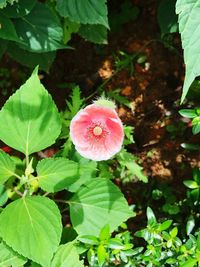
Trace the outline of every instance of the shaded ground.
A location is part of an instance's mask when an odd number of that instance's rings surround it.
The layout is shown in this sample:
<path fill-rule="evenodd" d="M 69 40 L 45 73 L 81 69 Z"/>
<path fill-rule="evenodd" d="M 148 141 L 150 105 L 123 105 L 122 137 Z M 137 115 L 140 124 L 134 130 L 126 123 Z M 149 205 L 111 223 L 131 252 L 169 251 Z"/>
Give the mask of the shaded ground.
<path fill-rule="evenodd" d="M 183 189 L 182 180 L 191 178 L 191 167 L 200 166 L 200 157 L 199 152 L 193 152 L 184 150 L 180 145 L 182 143 L 194 143 L 198 144 L 199 138 L 191 135 L 191 126 L 189 122 L 185 123 L 181 122 L 181 118 L 178 114 L 181 89 L 184 77 L 184 70 L 182 52 L 178 35 L 174 35 L 172 44 L 175 50 L 169 50 L 159 39 L 160 33 L 156 18 L 156 12 L 159 1 L 139 1 L 135 0 L 131 2 L 140 8 L 140 14 L 136 21 L 125 24 L 121 31 L 109 35 L 109 41 L 107 46 L 96 46 L 77 37 L 73 37 L 71 43 L 76 50 L 71 50 L 59 51 L 58 55 L 51 69 L 49 74 L 43 74 L 43 81 L 46 87 L 51 93 L 55 101 L 61 110 L 65 108 L 65 99 L 69 97 L 69 83 L 75 83 L 80 85 L 84 97 L 87 97 L 94 93 L 105 78 L 111 78 L 104 88 L 109 91 L 120 88 L 120 94 L 128 99 L 131 104 L 131 109 L 119 104 L 119 114 L 125 124 L 134 126 L 135 130 L 135 144 L 129 146 L 129 150 L 140 159 L 140 162 L 149 178 L 151 183 L 158 181 L 164 181 L 172 186 L 177 195 L 181 194 Z M 134 71 L 130 76 L 130 71 L 126 69 L 111 77 L 116 70 L 115 68 L 113 54 L 117 55 L 119 51 L 123 51 L 129 54 L 142 54 L 146 56 L 146 60 L 142 65 L 133 61 Z M 23 74 L 19 74 L 19 66 L 11 61 L 5 56 L 2 64 L 10 69 L 11 73 L 11 77 L 15 84 L 14 88 L 18 87 L 23 79 Z M 133 198 L 133 203 L 140 202 L 137 198 L 141 198 L 141 189 L 140 185 L 130 184 L 125 189 L 127 196 Z M 1 104 L 3 104 L 7 96 L 1 95 Z M 117 8 L 115 1 L 111 1 L 112 7 Z M 145 191 L 146 192 L 145 201 L 149 193 Z M 173 128 L 168 126 L 173 124 Z"/>

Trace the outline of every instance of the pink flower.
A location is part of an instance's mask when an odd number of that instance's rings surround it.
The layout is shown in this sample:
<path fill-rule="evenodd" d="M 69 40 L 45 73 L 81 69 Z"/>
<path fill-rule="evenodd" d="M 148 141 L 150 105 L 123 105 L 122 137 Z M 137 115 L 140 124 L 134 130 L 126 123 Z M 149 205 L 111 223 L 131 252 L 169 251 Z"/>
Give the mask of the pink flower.
<path fill-rule="evenodd" d="M 93 104 L 89 105 L 85 108 L 79 111 L 72 120 L 70 126 L 70 135 L 76 149 L 80 154 L 82 156 L 89 159 L 97 161 L 106 160 L 110 159 L 113 156 L 120 151 L 123 141 L 124 136 L 122 123 L 115 110 L 115 105 L 111 101 L 105 100 L 100 99 Z"/>

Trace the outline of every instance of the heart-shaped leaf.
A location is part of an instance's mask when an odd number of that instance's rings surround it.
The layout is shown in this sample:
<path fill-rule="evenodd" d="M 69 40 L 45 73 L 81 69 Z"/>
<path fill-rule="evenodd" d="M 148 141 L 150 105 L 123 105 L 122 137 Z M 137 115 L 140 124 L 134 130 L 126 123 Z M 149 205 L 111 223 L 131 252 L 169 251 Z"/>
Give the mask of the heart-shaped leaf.
<path fill-rule="evenodd" d="M 78 176 L 78 165 L 77 163 L 64 158 L 46 158 L 48 159 L 44 159 L 38 163 L 37 168 L 38 177 L 39 185 L 42 189 L 48 192 L 55 192 L 60 191 L 64 189 L 68 189 L 68 187 L 74 183 L 79 177 Z"/>
<path fill-rule="evenodd" d="M 55 203 L 51 200 L 45 197 L 37 196 L 31 197 L 24 197 L 15 201 L 10 204 L 1 212 L 0 217 L 0 235 L 7 245 L 11 247 L 20 254 L 30 259 L 44 267 L 48 267 L 52 258 L 54 253 L 57 249 L 60 241 L 62 228 L 61 222 L 61 218 L 60 213 Z"/>
<path fill-rule="evenodd" d="M 79 235 L 96 235 L 98 236 L 101 230 L 106 224 L 110 225 L 111 232 L 117 228 L 121 223 L 134 215 L 132 211 L 130 210 L 126 201 L 124 197 L 120 191 L 110 180 L 103 178 L 95 178 L 82 186 L 69 201 L 70 207 L 70 211 L 72 223 L 75 229 Z"/>
<path fill-rule="evenodd" d="M 61 129 L 61 120 L 56 106 L 51 97 L 40 82 L 37 72 L 37 68 L 36 68 L 30 78 L 7 101 L 0 112 L 0 125 L 2 125 L 0 133 L 0 138 L 3 142 L 19 151 L 20 151 L 26 155 L 39 151 L 53 144 L 60 133 Z"/>

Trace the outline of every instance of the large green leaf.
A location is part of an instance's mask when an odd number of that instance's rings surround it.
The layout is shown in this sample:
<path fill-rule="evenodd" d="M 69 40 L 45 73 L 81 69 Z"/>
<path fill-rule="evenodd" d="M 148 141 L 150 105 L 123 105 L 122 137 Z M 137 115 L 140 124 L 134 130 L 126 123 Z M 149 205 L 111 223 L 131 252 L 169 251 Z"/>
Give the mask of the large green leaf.
<path fill-rule="evenodd" d="M 67 17 L 72 21 L 74 21 L 83 24 L 98 24 L 103 25 L 108 28 L 109 28 L 108 24 L 106 0 L 86 0 L 82 1 L 78 0 L 56 0 L 57 2 L 57 9 L 61 16 L 66 17 Z"/>
<path fill-rule="evenodd" d="M 2 13 L 2 10 L 0 13 L 0 26 L 1 24 L 0 31 L 0 38 L 7 40 L 18 41 L 16 42 L 21 42 L 20 39 L 19 39 L 14 26 L 11 20 Z"/>
<path fill-rule="evenodd" d="M 78 33 L 85 39 L 98 44 L 107 44 L 107 28 L 105 26 L 101 25 L 81 25 L 81 26 Z"/>
<path fill-rule="evenodd" d="M 40 196 L 34 196 L 32 197 L 27 197 L 19 199 L 15 201 L 10 204 L 4 209 L 0 215 L 0 235 L 6 243 L 7 245 L 11 247 L 20 254 L 40 264 L 45 267 L 48 267 L 53 256 L 53 254 L 57 249 L 60 241 L 62 228 L 61 222 L 61 218 L 60 213 L 55 203 L 51 200 L 47 198 Z"/>
<path fill-rule="evenodd" d="M 36 3 L 36 0 L 26 1 L 28 0 L 21 0 L 18 2 L 16 2 L 12 5 L 7 5 L 6 8 L 4 8 L 3 12 L 7 17 L 16 18 L 24 16 L 30 13 Z"/>
<path fill-rule="evenodd" d="M 64 158 L 46 158 L 48 159 L 44 159 L 38 163 L 36 170 L 37 168 L 37 170 L 39 185 L 42 189 L 48 192 L 55 192 L 60 191 L 64 189 L 66 189 L 78 179 L 78 165 L 77 163 Z"/>
<path fill-rule="evenodd" d="M 72 223 L 75 229 L 79 235 L 99 235 L 101 229 L 107 224 L 109 224 L 111 231 L 115 230 L 122 222 L 133 216 L 133 212 L 129 208 L 127 203 L 124 197 L 118 188 L 110 180 L 103 178 L 96 178 L 83 185 L 69 201 L 70 207 L 70 212 Z"/>
<path fill-rule="evenodd" d="M 64 245 L 61 245 L 55 255 L 51 264 L 51 267 L 84 267 L 84 266 L 79 260 L 79 256 L 75 247 L 73 244 L 73 242 L 71 242 Z"/>
<path fill-rule="evenodd" d="M 51 97 L 42 85 L 39 80 L 36 68 L 31 76 L 24 85 L 21 86 L 19 90 L 9 98 L 0 112 L 0 125 L 2 125 L 0 133 L 0 139 L 6 144 L 27 155 L 45 148 L 53 144 L 60 133 L 61 127 L 61 120 L 56 106 Z"/>
<path fill-rule="evenodd" d="M 15 170 L 15 164 L 11 157 L 7 154 L 1 150 L 0 151 L 0 185 L 7 181 L 13 174 Z"/>
<path fill-rule="evenodd" d="M 0 245 L 0 266 L 3 267 L 21 267 L 28 261 L 23 257 L 19 255 L 19 254 L 15 252 L 3 242 L 1 242 Z"/>
<path fill-rule="evenodd" d="M 16 45 L 14 42 L 9 42 L 7 52 L 13 59 L 26 66 L 33 68 L 39 64 L 40 68 L 41 69 L 47 71 L 48 71 L 54 60 L 56 55 L 56 52 L 54 51 L 43 53 L 36 53 L 25 50 Z"/>
<path fill-rule="evenodd" d="M 182 101 L 184 100 L 188 92 L 189 88 L 196 77 L 200 75 L 200 37 L 199 39 L 200 33 L 200 1 L 188 0 L 177 0 L 176 7 L 176 13 L 178 14 L 179 20 L 178 18 L 179 24 L 179 30 L 181 34 L 182 44 L 184 51 L 184 59 L 186 67 L 186 72 L 181 100 Z"/>
<path fill-rule="evenodd" d="M 57 18 L 53 12 L 49 9 L 47 5 L 37 2 L 31 12 L 26 16 L 15 20 L 15 25 L 17 33 L 20 39 L 25 43 L 22 47 L 27 50 L 34 52 L 45 52 L 54 51 L 61 48 L 66 48 L 62 42 L 63 38 L 63 30 Z"/>

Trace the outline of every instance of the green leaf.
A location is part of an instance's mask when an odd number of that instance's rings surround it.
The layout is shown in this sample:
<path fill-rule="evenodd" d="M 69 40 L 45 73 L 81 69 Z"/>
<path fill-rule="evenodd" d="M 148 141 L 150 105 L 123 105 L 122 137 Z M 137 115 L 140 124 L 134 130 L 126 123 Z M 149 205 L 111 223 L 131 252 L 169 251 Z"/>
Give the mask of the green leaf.
<path fill-rule="evenodd" d="M 175 227 L 170 231 L 170 235 L 173 239 L 174 238 L 177 236 L 178 232 L 178 228 L 176 227 Z"/>
<path fill-rule="evenodd" d="M 15 41 L 17 42 L 21 42 L 20 39 L 19 39 L 15 29 L 14 25 L 11 20 L 2 13 L 2 10 L 0 13 L 0 38 L 7 40 Z"/>
<path fill-rule="evenodd" d="M 121 242 L 122 241 L 116 238 L 111 238 L 108 242 L 108 247 L 112 249 L 119 249 L 119 250 L 124 248 L 126 246 Z"/>
<path fill-rule="evenodd" d="M 37 2 L 31 12 L 26 16 L 15 20 L 15 25 L 17 33 L 19 37 L 24 44 L 20 46 L 26 50 L 39 53 L 40 52 L 48 52 L 63 48 L 68 48 L 63 43 L 63 30 L 56 16 L 47 5 Z"/>
<path fill-rule="evenodd" d="M 61 120 L 56 106 L 51 97 L 40 82 L 37 72 L 37 67 L 31 76 L 24 85 L 22 85 L 18 91 L 9 98 L 0 112 L 0 124 L 5 126 L 1 128 L 0 135 L 0 139 L 6 144 L 27 155 L 41 150 L 53 144 L 60 133 L 61 127 Z"/>
<path fill-rule="evenodd" d="M 200 46 L 200 37 L 199 39 L 200 31 L 200 26 L 199 28 L 200 20 L 199 13 L 200 5 L 200 1 L 182 0 L 177 0 L 176 5 L 176 12 L 178 15 L 179 29 L 180 35 L 181 33 L 182 44 L 184 51 L 184 59 L 186 67 L 186 72 L 181 100 L 182 103 L 188 92 L 189 88 L 196 77 L 200 75 L 200 63 L 199 65 L 200 57 L 200 52 L 199 54 Z"/>
<path fill-rule="evenodd" d="M 195 135 L 199 133 L 200 131 L 200 116 L 197 117 L 192 120 L 192 127 L 193 125 L 192 129 L 192 133 Z"/>
<path fill-rule="evenodd" d="M 93 235 L 98 236 L 102 228 L 105 224 L 109 224 L 111 232 L 117 228 L 122 222 L 133 216 L 133 212 L 129 208 L 127 203 L 124 197 L 118 188 L 110 181 L 106 179 L 102 178 L 95 178 L 88 182 L 77 191 L 73 197 L 69 200 L 70 208 L 70 212 L 72 224 L 79 235 Z"/>
<path fill-rule="evenodd" d="M 46 158 L 39 162 L 36 169 L 37 170 L 39 185 L 44 191 L 51 192 L 57 192 L 66 189 L 78 179 L 78 165 L 77 163 L 64 158 Z"/>
<path fill-rule="evenodd" d="M 21 267 L 28 261 L 23 257 L 19 255 L 19 254 L 15 252 L 3 242 L 1 242 L 0 245 L 0 266 L 5 267 L 11 267 L 9 266 L 16 267 Z"/>
<path fill-rule="evenodd" d="M 8 5 L 5 7 L 3 11 L 6 16 L 12 18 L 18 18 L 26 15 L 30 13 L 36 3 L 36 0 L 26 1 L 28 0 L 21 0 L 18 2 L 16 2 L 12 5 Z"/>
<path fill-rule="evenodd" d="M 80 30 L 79 28 L 78 34 L 85 39 L 94 43 L 99 44 L 107 44 L 107 28 L 105 26 L 101 25 L 92 25 L 86 24 L 88 25 L 81 25 Z"/>
<path fill-rule="evenodd" d="M 176 0 L 162 0 L 159 5 L 158 11 L 157 13 L 157 17 L 160 28 L 163 35 L 169 33 L 173 33 L 178 31 L 178 18 L 175 12 L 175 10 Z"/>
<path fill-rule="evenodd" d="M 171 220 L 167 220 L 165 221 L 159 226 L 159 230 L 162 231 L 167 230 L 171 225 L 173 221 Z"/>
<path fill-rule="evenodd" d="M 64 245 L 59 246 L 59 247 L 56 253 L 50 266 L 53 267 L 84 267 L 83 263 L 80 262 L 78 253 L 73 243 L 74 242 L 71 242 Z"/>
<path fill-rule="evenodd" d="M 88 235 L 84 235 L 79 237 L 78 236 L 78 240 L 85 244 L 92 245 L 99 245 L 100 241 L 94 236 Z"/>
<path fill-rule="evenodd" d="M 180 115 L 184 117 L 191 118 L 195 118 L 197 115 L 195 109 L 181 109 L 179 112 Z"/>
<path fill-rule="evenodd" d="M 10 204 L 4 209 L 0 215 L 0 235 L 7 244 L 20 254 L 40 264 L 45 267 L 48 267 L 53 256 L 53 254 L 57 249 L 60 241 L 62 228 L 61 222 L 61 218 L 60 213 L 55 203 L 51 200 L 45 197 L 39 196 L 34 196 L 32 197 L 27 197 L 19 199 L 15 201 Z"/>
<path fill-rule="evenodd" d="M 100 233 L 99 238 L 101 241 L 108 240 L 110 237 L 110 227 L 107 223 L 101 230 Z"/>
<path fill-rule="evenodd" d="M 1 150 L 0 151 L 0 184 L 2 184 L 6 182 L 12 175 L 13 177 L 13 174 L 15 170 L 15 164 L 11 157 L 7 154 Z"/>
<path fill-rule="evenodd" d="M 100 244 L 97 249 L 97 254 L 99 265 L 99 267 L 103 266 L 104 263 L 106 259 L 107 255 L 106 251 L 103 245 L 104 244 Z"/>
<path fill-rule="evenodd" d="M 69 117 L 73 118 L 80 109 L 82 107 L 83 103 L 83 99 L 81 97 L 81 93 L 80 88 L 79 86 L 75 86 L 72 91 L 72 94 L 70 95 L 71 101 L 66 101 L 67 105 L 68 108 L 71 114 L 70 114 L 71 116 Z"/>
<path fill-rule="evenodd" d="M 190 180 L 187 180 L 183 181 L 184 185 L 189 188 L 192 189 L 200 188 L 199 187 L 199 186 L 196 181 Z"/>
<path fill-rule="evenodd" d="M 36 53 L 25 50 L 16 45 L 15 43 L 9 42 L 7 53 L 15 60 L 21 64 L 27 66 L 31 68 L 35 68 L 35 66 L 39 64 L 41 70 L 48 71 L 51 66 L 56 56 L 56 52 L 55 51 L 43 53 Z"/>
<path fill-rule="evenodd" d="M 197 248 L 200 252 L 200 231 L 199 231 L 197 239 Z"/>
<path fill-rule="evenodd" d="M 152 225 L 156 223 L 157 223 L 157 221 L 152 209 L 149 207 L 147 207 L 147 216 L 148 224 Z"/>
<path fill-rule="evenodd" d="M 189 217 L 186 224 L 186 231 L 187 235 L 190 235 L 195 226 L 195 220 L 193 215 L 189 216 Z"/>
<path fill-rule="evenodd" d="M 7 202 L 8 198 L 8 194 L 6 188 L 2 185 L 0 185 L 0 208 L 2 206 Z"/>
<path fill-rule="evenodd" d="M 87 159 L 83 158 L 82 157 L 78 163 L 79 165 L 79 172 L 78 179 L 72 184 L 68 186 L 68 190 L 71 192 L 76 192 L 81 186 L 82 185 L 89 181 L 96 176 L 95 176 L 97 168 L 97 164 L 95 161 L 91 161 Z"/>
<path fill-rule="evenodd" d="M 180 266 L 181 267 L 192 267 L 196 266 L 197 260 L 198 259 L 189 258 L 187 261 L 182 264 L 182 262 Z"/>
<path fill-rule="evenodd" d="M 83 24 L 98 24 L 103 25 L 108 28 L 109 28 L 108 24 L 107 13 L 107 9 L 106 0 L 100 0 L 96 1 L 86 0 L 82 1 L 78 0 L 57 0 L 57 10 L 61 16 L 66 17 L 67 17 L 72 21 L 74 21 Z"/>

